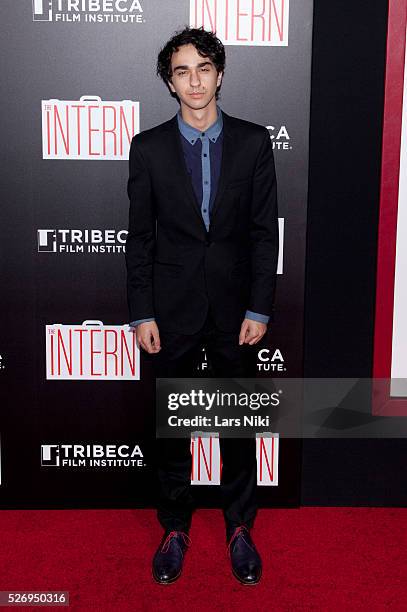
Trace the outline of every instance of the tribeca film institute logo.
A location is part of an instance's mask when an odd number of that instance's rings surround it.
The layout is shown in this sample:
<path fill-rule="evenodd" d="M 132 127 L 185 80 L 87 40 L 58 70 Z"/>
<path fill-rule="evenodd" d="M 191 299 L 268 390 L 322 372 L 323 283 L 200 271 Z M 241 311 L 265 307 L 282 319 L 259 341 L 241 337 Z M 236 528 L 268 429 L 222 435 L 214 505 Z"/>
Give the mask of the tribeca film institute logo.
<path fill-rule="evenodd" d="M 84 22 L 91 23 L 144 23 L 143 10 L 140 0 L 32 0 L 33 21 L 38 21 L 78 23 Z"/>
<path fill-rule="evenodd" d="M 48 467 L 77 468 L 101 468 L 105 467 L 124 468 L 129 468 L 145 467 L 142 452 L 139 445 L 121 444 L 122 445 L 110 444 L 41 444 L 41 467 Z"/>
<path fill-rule="evenodd" d="M 284 358 L 279 348 L 273 349 L 263 348 L 258 351 L 257 358 L 257 367 L 258 371 L 269 372 L 285 372 L 286 370 Z"/>
<path fill-rule="evenodd" d="M 287 128 L 284 124 L 279 127 L 277 127 L 270 125 L 265 126 L 269 132 L 270 138 L 272 144 L 273 150 L 292 150 L 293 147 L 291 141 Z"/>
<path fill-rule="evenodd" d="M 203 26 L 205 30 L 210 30 L 215 32 L 225 45 L 266 46 L 288 46 L 289 16 L 289 0 L 263 0 L 258 2 L 237 0 L 189 0 L 190 10 L 190 26 L 195 27 Z"/>
<path fill-rule="evenodd" d="M 75 229 L 39 229 L 37 232 L 37 244 L 38 252 L 47 253 L 78 254 L 124 253 L 127 234 L 127 230 L 113 230 L 87 229 L 83 230 Z"/>

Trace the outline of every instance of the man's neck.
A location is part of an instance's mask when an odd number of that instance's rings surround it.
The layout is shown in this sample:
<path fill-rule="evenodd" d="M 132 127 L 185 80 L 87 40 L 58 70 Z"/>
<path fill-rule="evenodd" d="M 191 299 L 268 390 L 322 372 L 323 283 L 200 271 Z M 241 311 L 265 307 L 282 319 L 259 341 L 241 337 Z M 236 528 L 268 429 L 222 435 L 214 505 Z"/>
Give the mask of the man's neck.
<path fill-rule="evenodd" d="M 217 112 L 217 108 L 215 98 L 204 109 L 192 109 L 181 102 L 181 115 L 183 120 L 190 125 L 200 131 L 204 131 L 214 123 L 215 123 L 218 117 Z"/>

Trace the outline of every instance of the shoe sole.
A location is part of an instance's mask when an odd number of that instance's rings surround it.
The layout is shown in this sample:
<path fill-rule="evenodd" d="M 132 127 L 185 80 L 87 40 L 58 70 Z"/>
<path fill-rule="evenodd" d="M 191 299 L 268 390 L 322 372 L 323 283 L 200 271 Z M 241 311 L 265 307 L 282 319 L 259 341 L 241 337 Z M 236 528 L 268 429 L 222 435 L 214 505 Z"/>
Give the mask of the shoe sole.
<path fill-rule="evenodd" d="M 232 572 L 235 578 L 242 584 L 246 586 L 255 585 L 257 585 L 260 581 L 262 574 L 262 570 L 257 580 L 255 581 L 245 581 L 240 578 L 235 572 L 232 567 Z"/>
<path fill-rule="evenodd" d="M 154 579 L 156 583 L 164 585 L 172 584 L 173 583 L 181 576 L 182 570 L 175 576 L 175 577 L 170 580 L 166 580 L 164 581 L 159 579 L 153 571 L 152 572 L 153 579 Z"/>

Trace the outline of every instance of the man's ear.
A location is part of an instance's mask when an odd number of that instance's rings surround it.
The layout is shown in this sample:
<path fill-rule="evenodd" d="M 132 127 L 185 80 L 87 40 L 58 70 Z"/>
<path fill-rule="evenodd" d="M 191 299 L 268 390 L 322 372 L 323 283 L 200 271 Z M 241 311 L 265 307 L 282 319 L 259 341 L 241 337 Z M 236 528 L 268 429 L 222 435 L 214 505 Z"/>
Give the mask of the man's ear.
<path fill-rule="evenodd" d="M 217 86 L 218 88 L 221 84 L 223 76 L 223 72 L 219 72 L 218 76 L 217 77 Z"/>
<path fill-rule="evenodd" d="M 173 93 L 175 93 L 175 89 L 171 81 L 172 80 L 168 80 L 168 85 Z"/>

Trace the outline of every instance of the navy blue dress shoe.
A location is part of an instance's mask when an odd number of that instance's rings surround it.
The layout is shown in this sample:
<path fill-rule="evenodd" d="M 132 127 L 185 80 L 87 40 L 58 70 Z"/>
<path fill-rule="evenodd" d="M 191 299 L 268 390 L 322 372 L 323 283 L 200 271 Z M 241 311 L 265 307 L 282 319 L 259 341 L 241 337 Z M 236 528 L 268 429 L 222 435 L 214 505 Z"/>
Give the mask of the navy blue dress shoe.
<path fill-rule="evenodd" d="M 243 525 L 236 528 L 229 541 L 228 548 L 228 552 L 230 557 L 233 575 L 243 584 L 248 585 L 257 584 L 261 578 L 262 570 L 262 566 L 261 559 L 252 540 L 248 529 Z"/>
<path fill-rule="evenodd" d="M 165 533 L 157 550 L 153 558 L 152 571 L 155 581 L 161 584 L 169 584 L 177 580 L 181 574 L 184 556 L 187 549 L 191 543 L 189 536 L 185 532 L 179 531 L 171 531 Z"/>

